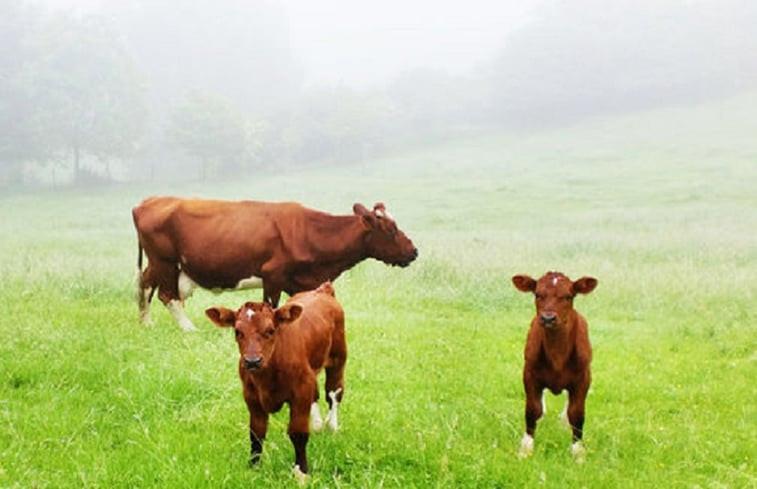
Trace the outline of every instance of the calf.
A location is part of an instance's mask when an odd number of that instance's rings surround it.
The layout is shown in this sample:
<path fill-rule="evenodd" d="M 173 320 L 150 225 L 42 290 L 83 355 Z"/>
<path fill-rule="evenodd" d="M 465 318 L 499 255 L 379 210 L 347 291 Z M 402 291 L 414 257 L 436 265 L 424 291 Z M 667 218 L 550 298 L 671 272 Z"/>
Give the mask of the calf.
<path fill-rule="evenodd" d="M 244 396 L 250 415 L 251 466 L 259 461 L 268 425 L 269 414 L 276 412 L 286 403 L 291 407 L 288 433 L 295 450 L 294 475 L 303 482 L 308 471 L 306 448 L 309 436 L 309 419 L 312 413 L 314 424 L 322 424 L 317 405 L 318 393 L 316 377 L 322 368 L 326 370 L 325 388 L 328 395 L 329 412 L 325 424 L 333 430 L 337 429 L 337 408 L 344 393 L 343 377 L 347 353 L 344 330 L 344 313 L 336 299 L 331 283 L 324 283 L 316 290 L 296 294 L 281 307 L 274 309 L 267 303 L 247 302 L 236 311 L 220 307 L 206 309 L 206 315 L 219 327 L 233 327 L 240 353 L 239 370 Z"/>
<path fill-rule="evenodd" d="M 544 389 L 548 389 L 555 395 L 567 389 L 568 401 L 566 406 L 568 420 L 572 428 L 573 443 L 570 450 L 578 464 L 585 460 L 585 450 L 582 440 L 585 400 L 591 381 L 590 364 L 592 355 L 587 322 L 573 307 L 573 299 L 578 294 L 587 294 L 594 290 L 598 282 L 595 278 L 583 277 L 574 282 L 560 272 L 548 272 L 537 281 L 526 275 L 518 275 L 511 277 L 515 287 L 522 292 L 531 292 L 535 294 L 536 314 L 531 323 L 524 352 L 525 362 L 523 377 L 526 399 L 526 432 L 521 442 L 519 456 L 529 457 L 533 452 L 536 423 L 544 411 L 543 399 Z"/>

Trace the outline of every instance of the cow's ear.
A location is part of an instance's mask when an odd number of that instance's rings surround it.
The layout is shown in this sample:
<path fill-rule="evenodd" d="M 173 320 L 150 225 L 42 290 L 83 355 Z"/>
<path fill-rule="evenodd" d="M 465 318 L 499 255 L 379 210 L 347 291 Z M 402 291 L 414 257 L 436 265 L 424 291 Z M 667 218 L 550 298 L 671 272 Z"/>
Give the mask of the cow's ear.
<path fill-rule="evenodd" d="M 370 213 L 366 207 L 359 203 L 355 203 L 353 206 L 353 210 L 354 214 L 360 216 L 364 216 L 370 214 Z"/>
<path fill-rule="evenodd" d="M 372 228 L 376 218 L 374 214 L 371 212 L 364 206 L 362 204 L 356 203 L 353 207 L 354 214 L 362 218 L 362 221 L 365 227 L 369 229 Z"/>
<path fill-rule="evenodd" d="M 592 277 L 582 277 L 573 283 L 572 287 L 574 294 L 587 294 L 593 291 L 598 284 L 598 280 Z"/>
<path fill-rule="evenodd" d="M 523 292 L 533 292 L 536 287 L 536 280 L 527 275 L 516 275 L 511 278 L 513 283 L 517 289 Z"/>
<path fill-rule="evenodd" d="M 233 311 L 224 307 L 214 307 L 208 309 L 205 311 L 206 315 L 216 326 L 223 327 L 230 327 L 234 325 L 236 318 L 236 313 Z"/>
<path fill-rule="evenodd" d="M 275 323 L 278 325 L 282 323 L 294 321 L 299 318 L 302 312 L 303 308 L 301 305 L 295 302 L 296 303 L 288 303 L 280 307 L 275 311 L 274 316 Z"/>

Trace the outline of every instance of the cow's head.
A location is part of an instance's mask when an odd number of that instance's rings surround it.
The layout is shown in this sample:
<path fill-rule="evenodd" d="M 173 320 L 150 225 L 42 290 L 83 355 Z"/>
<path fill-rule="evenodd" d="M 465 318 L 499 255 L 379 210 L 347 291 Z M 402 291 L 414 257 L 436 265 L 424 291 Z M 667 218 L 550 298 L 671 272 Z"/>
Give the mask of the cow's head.
<path fill-rule="evenodd" d="M 558 272 L 548 272 L 537 281 L 526 275 L 516 275 L 511 278 L 517 289 L 523 292 L 533 292 L 535 296 L 536 313 L 540 324 L 547 329 L 559 328 L 566 324 L 573 310 L 573 299 L 578 294 L 587 294 L 594 290 L 598 283 L 597 279 L 590 277 L 583 277 L 573 282 L 566 276 Z"/>
<path fill-rule="evenodd" d="M 397 226 L 395 221 L 385 208 L 384 203 L 376 203 L 372 212 L 361 204 L 357 203 L 352 207 L 355 215 L 360 216 L 367 231 L 365 237 L 368 255 L 391 265 L 406 267 L 418 256 L 418 251 L 412 242 Z"/>
<path fill-rule="evenodd" d="M 240 361 L 246 370 L 253 371 L 266 367 L 269 363 L 274 351 L 279 328 L 284 323 L 295 321 L 301 315 L 302 307 L 299 303 L 290 302 L 274 310 L 266 303 L 247 302 L 236 311 L 221 307 L 208 308 L 205 313 L 211 321 L 220 327 L 233 327 L 241 356 Z"/>

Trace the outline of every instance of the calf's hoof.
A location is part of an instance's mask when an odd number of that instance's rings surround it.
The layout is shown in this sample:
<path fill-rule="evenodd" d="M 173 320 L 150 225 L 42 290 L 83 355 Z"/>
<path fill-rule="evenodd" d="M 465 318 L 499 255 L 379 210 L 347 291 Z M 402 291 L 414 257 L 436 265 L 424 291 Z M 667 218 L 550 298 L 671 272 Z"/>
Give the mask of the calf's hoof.
<path fill-rule="evenodd" d="M 302 472 L 299 465 L 295 465 L 292 472 L 295 479 L 300 485 L 304 485 L 308 482 L 308 477 L 307 473 Z"/>
<path fill-rule="evenodd" d="M 534 438 L 528 434 L 524 434 L 524 437 L 522 438 L 518 454 L 519 458 L 524 459 L 529 457 L 533 454 L 534 446 Z"/>
<path fill-rule="evenodd" d="M 576 441 L 571 446 L 571 454 L 576 464 L 581 464 L 585 463 L 586 459 L 586 450 L 584 445 L 582 441 Z"/>
<path fill-rule="evenodd" d="M 260 454 L 253 454 L 248 462 L 248 467 L 253 468 L 260 462 L 261 456 Z"/>

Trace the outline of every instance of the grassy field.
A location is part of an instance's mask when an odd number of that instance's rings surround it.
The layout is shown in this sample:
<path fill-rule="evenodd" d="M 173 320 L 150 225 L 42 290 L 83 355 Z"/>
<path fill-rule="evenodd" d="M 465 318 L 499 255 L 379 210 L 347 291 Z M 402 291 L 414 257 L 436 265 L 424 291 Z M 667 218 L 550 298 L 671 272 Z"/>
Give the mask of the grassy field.
<path fill-rule="evenodd" d="M 187 302 L 188 313 L 201 331 L 183 334 L 158 302 L 152 306 L 157 325 L 150 328 L 139 325 L 133 287 L 137 249 L 129 209 L 149 193 L 298 201 L 335 213 L 349 213 L 352 203 L 383 201 L 420 250 L 420 258 L 406 270 L 392 269 L 374 261 L 364 262 L 336 281 L 337 294 L 346 311 L 349 354 L 340 432 L 310 437 L 311 487 L 432 487 L 757 488 L 757 408 L 754 399 L 757 370 L 757 137 L 754 97 L 695 109 L 675 109 L 583 124 L 579 127 L 528 134 L 479 134 L 400 156 L 365 162 L 358 167 L 317 168 L 301 172 L 256 175 L 212 184 L 129 185 L 88 192 L 60 191 L 0 197 L 0 488 L 295 487 L 290 471 L 293 454 L 286 432 L 287 408 L 272 418 L 261 466 L 248 470 L 247 414 L 236 372 L 237 351 L 232 336 L 204 319 L 203 310 L 212 305 L 236 307 L 246 299 L 260 300 L 260 292 L 214 294 L 200 291 Z M 531 297 L 516 291 L 509 280 L 515 272 L 539 275 L 549 269 L 599 278 L 599 288 L 575 304 L 588 319 L 594 350 L 594 383 L 587 402 L 587 464 L 576 466 L 569 455 L 570 432 L 556 420 L 564 400 L 548 395 L 549 412 L 538 424 L 535 455 L 525 462 L 516 456 L 523 430 L 522 349 L 533 306 Z"/>

